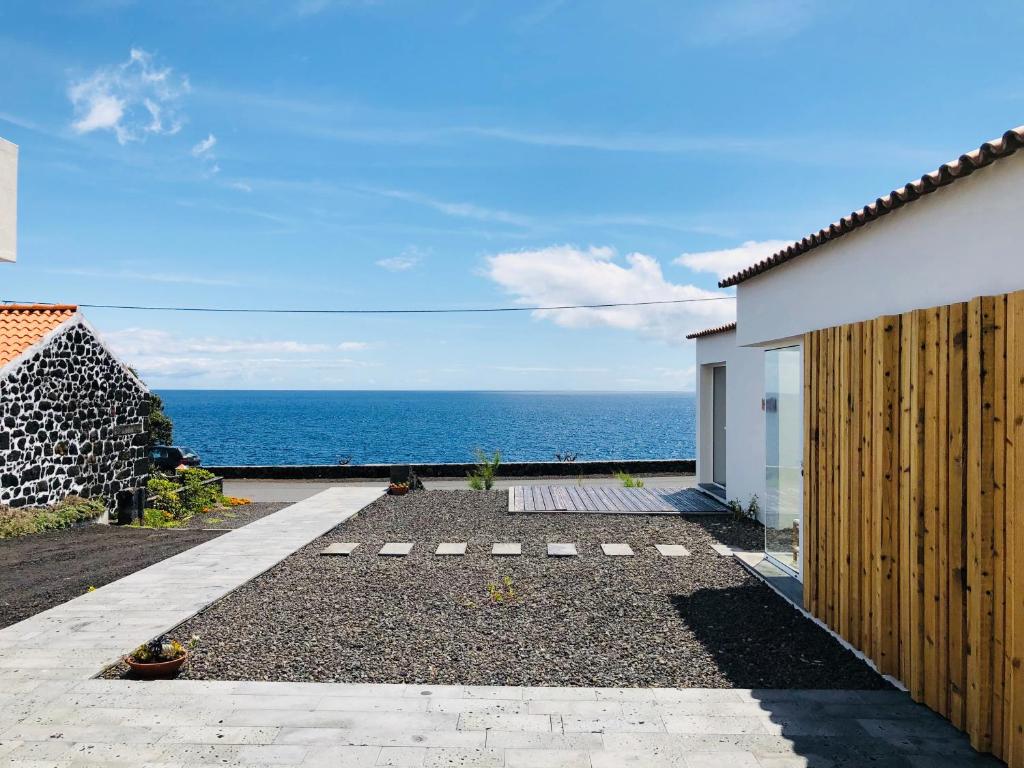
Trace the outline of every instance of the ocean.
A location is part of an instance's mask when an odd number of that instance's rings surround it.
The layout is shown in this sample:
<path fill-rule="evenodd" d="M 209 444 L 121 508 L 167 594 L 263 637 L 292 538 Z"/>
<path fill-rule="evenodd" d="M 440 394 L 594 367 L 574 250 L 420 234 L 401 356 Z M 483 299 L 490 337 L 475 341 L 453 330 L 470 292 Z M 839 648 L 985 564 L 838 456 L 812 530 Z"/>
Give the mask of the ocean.
<path fill-rule="evenodd" d="M 354 464 L 462 462 L 472 460 L 476 447 L 490 452 L 500 448 L 505 461 L 552 461 L 557 453 L 576 453 L 577 460 L 694 458 L 695 454 L 695 399 L 693 393 L 654 393 L 363 391 L 158 390 L 174 426 L 174 443 L 197 450 L 205 465 L 273 465 L 336 464 L 347 458 Z"/>

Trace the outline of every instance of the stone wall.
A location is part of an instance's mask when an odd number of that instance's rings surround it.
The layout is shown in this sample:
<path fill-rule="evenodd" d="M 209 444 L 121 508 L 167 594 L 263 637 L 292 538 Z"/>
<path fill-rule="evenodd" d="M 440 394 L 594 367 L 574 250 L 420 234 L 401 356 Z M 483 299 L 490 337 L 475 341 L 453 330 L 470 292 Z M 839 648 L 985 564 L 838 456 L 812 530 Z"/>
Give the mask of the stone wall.
<path fill-rule="evenodd" d="M 103 498 L 111 511 L 115 509 L 120 495 L 144 486 L 148 469 L 146 428 L 149 406 L 144 389 L 99 342 L 88 327 L 75 322 L 50 339 L 45 346 L 0 376 L 0 503 L 14 507 L 55 503 L 71 493 Z"/>

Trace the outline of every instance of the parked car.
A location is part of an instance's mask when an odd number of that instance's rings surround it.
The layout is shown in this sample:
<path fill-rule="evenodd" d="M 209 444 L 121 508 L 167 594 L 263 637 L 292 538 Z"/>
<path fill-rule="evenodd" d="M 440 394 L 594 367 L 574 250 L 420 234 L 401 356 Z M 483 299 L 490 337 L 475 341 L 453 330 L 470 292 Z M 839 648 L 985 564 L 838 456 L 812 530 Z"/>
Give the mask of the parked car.
<path fill-rule="evenodd" d="M 149 458 L 156 469 L 169 471 L 183 465 L 190 467 L 201 466 L 201 460 L 198 454 L 188 447 L 180 446 L 162 446 L 158 445 L 151 448 L 149 452 Z"/>

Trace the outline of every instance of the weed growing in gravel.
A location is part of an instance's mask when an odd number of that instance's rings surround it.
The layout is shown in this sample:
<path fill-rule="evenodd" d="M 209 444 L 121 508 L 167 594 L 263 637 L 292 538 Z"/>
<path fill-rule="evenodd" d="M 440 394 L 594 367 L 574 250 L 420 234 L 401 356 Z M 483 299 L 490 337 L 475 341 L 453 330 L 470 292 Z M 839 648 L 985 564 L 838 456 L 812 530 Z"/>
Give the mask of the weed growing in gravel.
<path fill-rule="evenodd" d="M 501 462 L 501 450 L 496 450 L 490 458 L 485 452 L 478 448 L 476 452 L 476 460 L 475 469 L 468 474 L 470 488 L 474 490 L 490 490 Z"/>
<path fill-rule="evenodd" d="M 515 602 L 516 596 L 513 581 L 510 576 L 504 576 L 500 585 L 496 585 L 492 583 L 487 583 L 487 590 L 492 603 Z"/>
<path fill-rule="evenodd" d="M 746 509 L 737 499 L 730 500 L 727 505 L 732 512 L 734 519 L 747 522 L 757 522 L 760 510 L 759 501 L 757 495 L 753 494 Z"/>
<path fill-rule="evenodd" d="M 644 488 L 644 480 L 633 478 L 631 474 L 623 471 L 615 472 L 615 477 L 621 482 L 623 487 L 628 488 Z"/>

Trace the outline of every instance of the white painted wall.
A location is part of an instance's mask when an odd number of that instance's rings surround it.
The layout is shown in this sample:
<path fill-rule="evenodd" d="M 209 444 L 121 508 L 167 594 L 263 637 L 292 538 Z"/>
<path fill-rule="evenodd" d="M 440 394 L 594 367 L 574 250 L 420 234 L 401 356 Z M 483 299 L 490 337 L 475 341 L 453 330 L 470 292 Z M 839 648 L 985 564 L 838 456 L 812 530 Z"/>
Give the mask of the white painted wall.
<path fill-rule="evenodd" d="M 737 286 L 737 342 L 742 345 L 763 344 L 820 328 L 959 301 L 1024 289 L 1024 151 L 983 169 L 810 252 Z"/>
<path fill-rule="evenodd" d="M 727 454 L 726 469 L 727 497 L 748 505 L 751 495 L 757 495 L 763 509 L 765 494 L 765 436 L 762 406 L 764 383 L 764 353 L 759 349 L 736 346 L 736 331 L 730 331 L 696 339 L 696 360 L 698 368 L 697 405 L 697 482 L 712 482 L 712 368 L 723 363 L 727 366 Z"/>
<path fill-rule="evenodd" d="M 16 258 L 17 185 L 18 147 L 0 137 L 0 261 L 14 262 Z"/>

